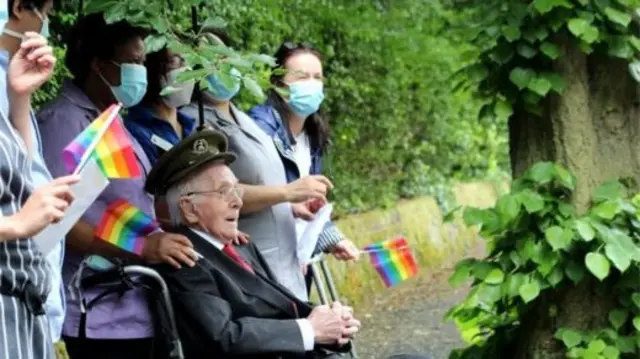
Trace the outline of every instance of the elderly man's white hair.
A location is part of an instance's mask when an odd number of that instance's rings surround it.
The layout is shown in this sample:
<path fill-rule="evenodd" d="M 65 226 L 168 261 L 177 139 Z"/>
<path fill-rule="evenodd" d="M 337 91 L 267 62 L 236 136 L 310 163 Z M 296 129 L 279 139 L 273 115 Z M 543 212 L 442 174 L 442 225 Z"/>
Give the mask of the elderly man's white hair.
<path fill-rule="evenodd" d="M 224 164 L 224 161 L 220 160 L 221 161 L 215 161 L 205 166 L 194 174 L 191 175 L 171 186 L 167 191 L 166 198 L 170 218 L 172 226 L 177 226 L 181 225 L 183 219 L 180 207 L 180 199 L 184 196 L 191 192 L 203 190 L 204 184 L 213 180 L 208 176 L 206 176 L 208 170 L 217 165 Z M 197 201 L 198 196 L 194 197 L 194 201 Z"/>

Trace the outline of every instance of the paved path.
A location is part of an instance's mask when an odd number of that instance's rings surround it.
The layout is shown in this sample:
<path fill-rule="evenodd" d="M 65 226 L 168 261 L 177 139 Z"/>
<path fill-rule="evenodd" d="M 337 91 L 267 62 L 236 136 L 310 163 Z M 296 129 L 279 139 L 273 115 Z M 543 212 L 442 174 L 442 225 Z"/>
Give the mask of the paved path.
<path fill-rule="evenodd" d="M 408 282 L 397 288 L 388 289 L 377 298 L 373 302 L 369 309 L 361 313 L 363 320 L 363 325 L 356 342 L 360 359 L 383 359 L 393 354 L 413 354 L 428 353 L 436 359 L 447 359 L 451 350 L 464 345 L 454 324 L 450 322 L 444 323 L 442 319 L 451 306 L 464 298 L 468 288 L 454 290 L 450 288 L 447 282 L 450 271 L 446 270 L 434 275 L 424 275 Z"/>

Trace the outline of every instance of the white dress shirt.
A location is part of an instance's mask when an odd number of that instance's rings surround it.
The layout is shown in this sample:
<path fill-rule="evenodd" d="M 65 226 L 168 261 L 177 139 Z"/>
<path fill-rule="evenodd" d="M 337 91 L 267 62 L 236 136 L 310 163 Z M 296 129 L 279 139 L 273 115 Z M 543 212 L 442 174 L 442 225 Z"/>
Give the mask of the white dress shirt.
<path fill-rule="evenodd" d="M 307 351 L 311 351 L 314 349 L 315 339 L 314 341 L 315 333 L 311 324 L 309 320 L 305 318 L 301 319 L 295 319 L 299 327 L 301 334 L 305 350 Z M 204 239 L 209 243 L 219 250 L 222 250 L 225 244 L 218 239 L 207 233 L 197 229 L 191 228 L 189 229 Z"/>

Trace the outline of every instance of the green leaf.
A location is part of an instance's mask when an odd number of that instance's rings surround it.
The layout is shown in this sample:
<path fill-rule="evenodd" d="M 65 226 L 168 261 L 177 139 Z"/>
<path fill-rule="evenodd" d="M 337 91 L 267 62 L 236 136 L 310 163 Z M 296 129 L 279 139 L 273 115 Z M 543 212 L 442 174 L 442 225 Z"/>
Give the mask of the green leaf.
<path fill-rule="evenodd" d="M 531 302 L 533 300 L 538 297 L 540 293 L 540 289 L 539 285 L 537 281 L 531 281 L 522 285 L 519 290 L 519 293 L 523 300 L 527 303 Z"/>
<path fill-rule="evenodd" d="M 159 35 L 153 35 L 153 34 L 147 36 L 144 41 L 145 49 L 145 50 L 147 54 L 156 52 L 164 48 L 167 44 L 167 40 L 165 36 Z"/>
<path fill-rule="evenodd" d="M 560 47 L 550 42 L 545 42 L 540 46 L 540 50 L 549 58 L 554 60 L 558 58 L 560 54 Z"/>
<path fill-rule="evenodd" d="M 546 78 L 542 76 L 541 77 L 537 77 L 533 79 L 528 83 L 527 88 L 539 95 L 544 97 L 547 93 L 551 90 L 552 86 L 551 82 Z"/>
<path fill-rule="evenodd" d="M 551 285 L 551 286 L 555 287 L 563 280 L 564 276 L 563 271 L 559 267 L 555 267 L 549 276 L 546 278 Z"/>
<path fill-rule="evenodd" d="M 598 339 L 589 343 L 587 350 L 588 352 L 595 353 L 597 354 L 602 352 L 606 347 L 606 343 L 602 340 Z"/>
<path fill-rule="evenodd" d="M 494 106 L 494 114 L 500 119 L 509 119 L 513 113 L 513 111 L 512 107 L 510 103 L 506 101 L 501 99 L 497 99 Z"/>
<path fill-rule="evenodd" d="M 610 264 L 606 257 L 599 253 L 591 252 L 586 255 L 585 259 L 585 263 L 590 272 L 595 276 L 601 281 L 605 279 L 609 275 L 610 269 Z"/>
<path fill-rule="evenodd" d="M 261 87 L 258 84 L 255 80 L 247 76 L 243 76 L 243 85 L 251 94 L 257 98 L 264 98 L 264 94 Z"/>
<path fill-rule="evenodd" d="M 494 284 L 492 285 L 502 284 L 504 280 L 505 276 L 503 271 L 502 270 L 498 268 L 493 268 L 489 273 L 486 277 L 485 276 L 484 282 L 488 284 Z"/>
<path fill-rule="evenodd" d="M 537 54 L 537 50 L 529 45 L 525 43 L 519 43 L 517 47 L 517 52 L 523 57 L 527 59 L 531 59 L 532 58 Z"/>
<path fill-rule="evenodd" d="M 218 16 L 211 16 L 213 17 L 208 17 L 203 23 L 201 26 L 202 30 L 215 29 L 221 29 L 227 26 L 226 22 L 222 17 Z"/>
<path fill-rule="evenodd" d="M 586 219 L 577 219 L 575 222 L 575 227 L 580 236 L 584 241 L 589 242 L 595 237 L 595 231 L 593 228 Z"/>
<path fill-rule="evenodd" d="M 605 246 L 605 253 L 607 257 L 614 265 L 620 272 L 624 273 L 629 267 L 631 263 L 631 257 L 629 253 L 625 251 L 622 247 L 616 243 L 610 243 Z"/>
<path fill-rule="evenodd" d="M 454 272 L 449 279 L 449 284 L 455 288 L 466 282 L 469 278 L 471 271 L 471 266 L 474 261 L 468 259 L 459 262 L 456 266 Z"/>
<path fill-rule="evenodd" d="M 602 355 L 607 359 L 619 359 L 621 354 L 619 350 L 616 347 L 612 346 L 608 346 L 602 351 Z"/>
<path fill-rule="evenodd" d="M 584 19 L 580 18 L 573 18 L 568 21 L 567 25 L 571 33 L 575 35 L 576 37 L 580 37 L 586 30 L 590 25 L 590 23 Z"/>
<path fill-rule="evenodd" d="M 552 248 L 556 251 L 565 249 L 569 247 L 573 235 L 571 229 L 565 229 L 561 227 L 557 226 L 553 226 L 545 229 L 545 238 Z"/>
<path fill-rule="evenodd" d="M 529 189 L 525 189 L 519 193 L 520 200 L 528 213 L 535 213 L 540 211 L 544 209 L 544 199 L 540 194 Z"/>
<path fill-rule="evenodd" d="M 582 343 L 583 339 L 581 334 L 571 329 L 561 329 L 556 333 L 556 337 L 562 340 L 567 349 L 570 349 L 575 347 Z"/>
<path fill-rule="evenodd" d="M 521 206 L 516 196 L 508 194 L 499 198 L 496 205 L 496 210 L 500 216 L 503 223 L 509 223 L 515 219 L 519 215 Z"/>
<path fill-rule="evenodd" d="M 559 94 L 562 94 L 566 88 L 566 82 L 564 78 L 560 75 L 556 73 L 544 73 L 545 78 L 550 82 L 552 86 L 552 90 Z"/>
<path fill-rule="evenodd" d="M 512 298 L 520 295 L 519 291 L 521 286 L 525 283 L 526 279 L 525 275 L 520 273 L 516 273 L 506 277 L 505 289 L 506 293 L 505 294 Z"/>
<path fill-rule="evenodd" d="M 634 337 L 622 336 L 620 336 L 616 342 L 616 345 L 619 350 L 623 353 L 629 353 L 627 354 L 636 353 L 636 346 L 635 339 Z"/>
<path fill-rule="evenodd" d="M 632 300 L 637 308 L 640 309 L 640 292 L 632 294 Z"/>
<path fill-rule="evenodd" d="M 627 320 L 628 316 L 628 312 L 623 310 L 619 310 L 617 309 L 611 311 L 608 316 L 609 321 L 616 330 L 619 330 L 624 324 Z"/>
<path fill-rule="evenodd" d="M 485 279 L 494 268 L 495 267 L 491 264 L 485 261 L 476 261 L 473 266 L 472 271 L 473 275 L 478 279 L 484 281 Z"/>
<path fill-rule="evenodd" d="M 507 40 L 507 41 L 512 42 L 520 38 L 521 34 L 520 30 L 518 27 L 511 25 L 507 25 L 502 29 L 502 33 Z"/>
<path fill-rule="evenodd" d="M 553 163 L 549 162 L 540 162 L 533 165 L 529 171 L 528 177 L 538 184 L 543 185 L 549 183 L 553 178 L 554 174 L 554 170 Z"/>
<path fill-rule="evenodd" d="M 557 179 L 564 187 L 570 190 L 575 190 L 577 183 L 577 179 L 573 174 L 563 167 L 557 164 L 553 164 L 553 168 Z"/>
<path fill-rule="evenodd" d="M 631 21 L 631 16 L 628 14 L 618 10 L 611 7 L 606 7 L 604 11 L 604 12 L 608 19 L 615 23 L 616 23 L 624 27 L 627 27 Z"/>
<path fill-rule="evenodd" d="M 609 181 L 596 188 L 594 192 L 593 199 L 594 203 L 600 203 L 609 200 L 614 200 L 621 199 L 626 193 L 624 186 L 618 181 Z"/>
<path fill-rule="evenodd" d="M 595 215 L 599 217 L 607 220 L 611 220 L 618 214 L 622 211 L 622 207 L 620 201 L 614 200 L 609 200 L 599 204 L 593 208 L 592 208 L 591 212 Z"/>
<path fill-rule="evenodd" d="M 573 7 L 567 0 L 535 0 L 533 4 L 537 11 L 541 14 L 545 14 L 557 7 L 561 6 L 569 9 Z"/>
<path fill-rule="evenodd" d="M 565 269 L 565 273 L 573 282 L 577 284 L 577 283 L 581 282 L 584 277 L 585 271 L 583 266 L 573 261 L 570 261 L 567 265 Z"/>
<path fill-rule="evenodd" d="M 535 73 L 533 70 L 516 67 L 510 73 L 509 79 L 513 83 L 521 90 L 527 87 L 535 75 Z"/>
<path fill-rule="evenodd" d="M 640 316 L 636 316 L 633 320 L 633 324 L 635 328 L 639 333 L 640 331 Z"/>
<path fill-rule="evenodd" d="M 597 27 L 589 25 L 585 30 L 581 38 L 587 43 L 590 44 L 594 43 L 595 41 L 599 39 L 600 33 Z"/>

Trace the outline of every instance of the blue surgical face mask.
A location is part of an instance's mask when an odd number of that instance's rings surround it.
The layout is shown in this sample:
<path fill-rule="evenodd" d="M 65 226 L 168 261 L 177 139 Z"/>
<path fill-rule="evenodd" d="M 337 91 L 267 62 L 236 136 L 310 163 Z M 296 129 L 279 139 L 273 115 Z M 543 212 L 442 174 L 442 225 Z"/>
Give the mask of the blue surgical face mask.
<path fill-rule="evenodd" d="M 304 80 L 289 84 L 290 93 L 287 102 L 292 111 L 298 115 L 305 118 L 314 113 L 317 112 L 324 99 L 323 84 L 320 80 L 310 79 L 312 80 Z"/>
<path fill-rule="evenodd" d="M 237 69 L 233 68 L 230 72 L 230 74 L 233 79 L 233 85 L 231 88 L 227 88 L 223 82 L 222 82 L 217 74 L 208 76 L 207 79 L 209 86 L 207 93 L 210 96 L 214 99 L 220 101 L 228 101 L 232 99 L 238 92 L 240 88 L 241 78 L 241 73 Z"/>
<path fill-rule="evenodd" d="M 33 9 L 33 11 L 40 20 L 41 20 L 40 35 L 46 38 L 50 37 L 49 36 L 49 18 L 42 15 L 37 9 Z M 24 39 L 24 34 L 18 32 L 5 27 L 3 30 L 3 33 L 22 40 Z"/>
<path fill-rule="evenodd" d="M 116 100 L 123 104 L 124 109 L 137 105 L 143 98 L 147 90 L 147 74 L 146 67 L 142 65 L 131 63 L 126 63 L 118 64 L 114 62 L 114 64 L 120 68 L 120 85 L 116 86 L 110 85 L 108 81 L 100 74 L 101 79 L 109 86 Z"/>

